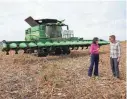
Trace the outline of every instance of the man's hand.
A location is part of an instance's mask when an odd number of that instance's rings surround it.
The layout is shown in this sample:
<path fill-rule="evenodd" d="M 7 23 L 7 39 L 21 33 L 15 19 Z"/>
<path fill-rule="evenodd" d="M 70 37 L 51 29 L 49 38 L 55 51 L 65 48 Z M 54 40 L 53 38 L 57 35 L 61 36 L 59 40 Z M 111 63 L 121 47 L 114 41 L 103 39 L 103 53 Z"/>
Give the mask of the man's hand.
<path fill-rule="evenodd" d="M 117 60 L 117 62 L 120 62 L 120 57 L 118 57 Z"/>

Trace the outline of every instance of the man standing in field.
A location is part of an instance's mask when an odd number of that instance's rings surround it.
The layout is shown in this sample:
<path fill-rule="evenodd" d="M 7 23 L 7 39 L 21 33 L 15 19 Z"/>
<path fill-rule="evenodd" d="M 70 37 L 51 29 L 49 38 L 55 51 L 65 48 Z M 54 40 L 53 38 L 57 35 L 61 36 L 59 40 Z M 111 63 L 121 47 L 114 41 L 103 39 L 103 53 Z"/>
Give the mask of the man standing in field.
<path fill-rule="evenodd" d="M 110 42 L 110 62 L 113 75 L 115 77 L 119 78 L 119 66 L 120 56 L 121 50 L 120 46 L 120 42 L 116 41 L 115 35 L 111 35 L 109 38 Z"/>

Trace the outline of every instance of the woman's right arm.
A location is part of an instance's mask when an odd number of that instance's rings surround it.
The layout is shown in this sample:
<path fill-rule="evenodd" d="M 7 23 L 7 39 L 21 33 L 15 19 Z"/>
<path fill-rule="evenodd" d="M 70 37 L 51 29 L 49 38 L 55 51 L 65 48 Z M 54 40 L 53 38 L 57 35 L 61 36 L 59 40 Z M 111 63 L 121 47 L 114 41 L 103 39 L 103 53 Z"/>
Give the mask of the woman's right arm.
<path fill-rule="evenodd" d="M 94 48 L 93 50 L 93 44 L 91 44 L 90 49 L 90 53 L 93 53 Z"/>

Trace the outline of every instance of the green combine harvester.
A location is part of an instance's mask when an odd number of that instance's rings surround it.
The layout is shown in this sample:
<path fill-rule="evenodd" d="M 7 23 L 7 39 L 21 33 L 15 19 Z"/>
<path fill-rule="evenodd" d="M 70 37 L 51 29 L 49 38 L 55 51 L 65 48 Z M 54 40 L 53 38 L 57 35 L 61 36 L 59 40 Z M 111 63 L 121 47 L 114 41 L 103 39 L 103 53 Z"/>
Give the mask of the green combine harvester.
<path fill-rule="evenodd" d="M 49 54 L 59 55 L 62 54 L 69 54 L 70 52 L 70 50 L 78 50 L 78 48 L 88 48 L 92 42 L 92 40 L 85 40 L 82 38 L 74 37 L 73 31 L 71 30 L 69 30 L 69 26 L 63 23 L 64 21 L 65 20 L 60 21 L 56 19 L 43 19 L 35 20 L 31 17 L 29 17 L 26 19 L 25 20 L 31 27 L 26 30 L 25 33 L 25 41 L 7 41 L 3 40 L 2 43 L 2 51 L 5 51 L 7 55 L 9 55 L 9 51 L 12 50 L 14 50 L 17 55 L 19 50 L 24 50 L 24 53 L 38 53 L 36 54 L 40 57 L 42 56 L 46 56 Z M 100 39 L 99 44 L 100 46 L 109 44 L 109 42 Z M 62 29 L 65 28 L 64 30 Z"/>

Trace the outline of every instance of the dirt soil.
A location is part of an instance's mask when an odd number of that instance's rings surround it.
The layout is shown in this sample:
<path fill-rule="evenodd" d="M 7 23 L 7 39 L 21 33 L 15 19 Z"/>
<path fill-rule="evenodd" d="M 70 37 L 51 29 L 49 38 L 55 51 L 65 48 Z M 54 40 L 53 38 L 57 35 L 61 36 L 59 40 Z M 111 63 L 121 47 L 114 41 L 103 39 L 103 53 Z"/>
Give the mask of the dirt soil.
<path fill-rule="evenodd" d="M 112 75 L 112 74 L 109 61 L 109 46 L 105 46 L 101 47 L 99 68 L 100 78 L 97 80 L 88 77 L 87 74 L 88 68 L 90 64 L 90 57 L 88 51 L 88 50 L 83 49 L 85 50 L 72 51 L 70 55 L 66 56 L 49 56 L 46 58 L 39 58 L 35 56 L 26 54 L 22 54 L 22 52 L 19 53 L 21 54 L 15 55 L 12 54 L 8 56 L 1 52 L 0 55 L 0 99 L 124 99 L 126 98 L 125 94 L 126 94 L 125 88 L 126 82 L 126 67 L 125 69 L 126 63 L 126 44 L 127 43 L 123 42 L 121 43 L 122 55 L 119 67 L 120 71 L 120 79 L 115 79 Z"/>

